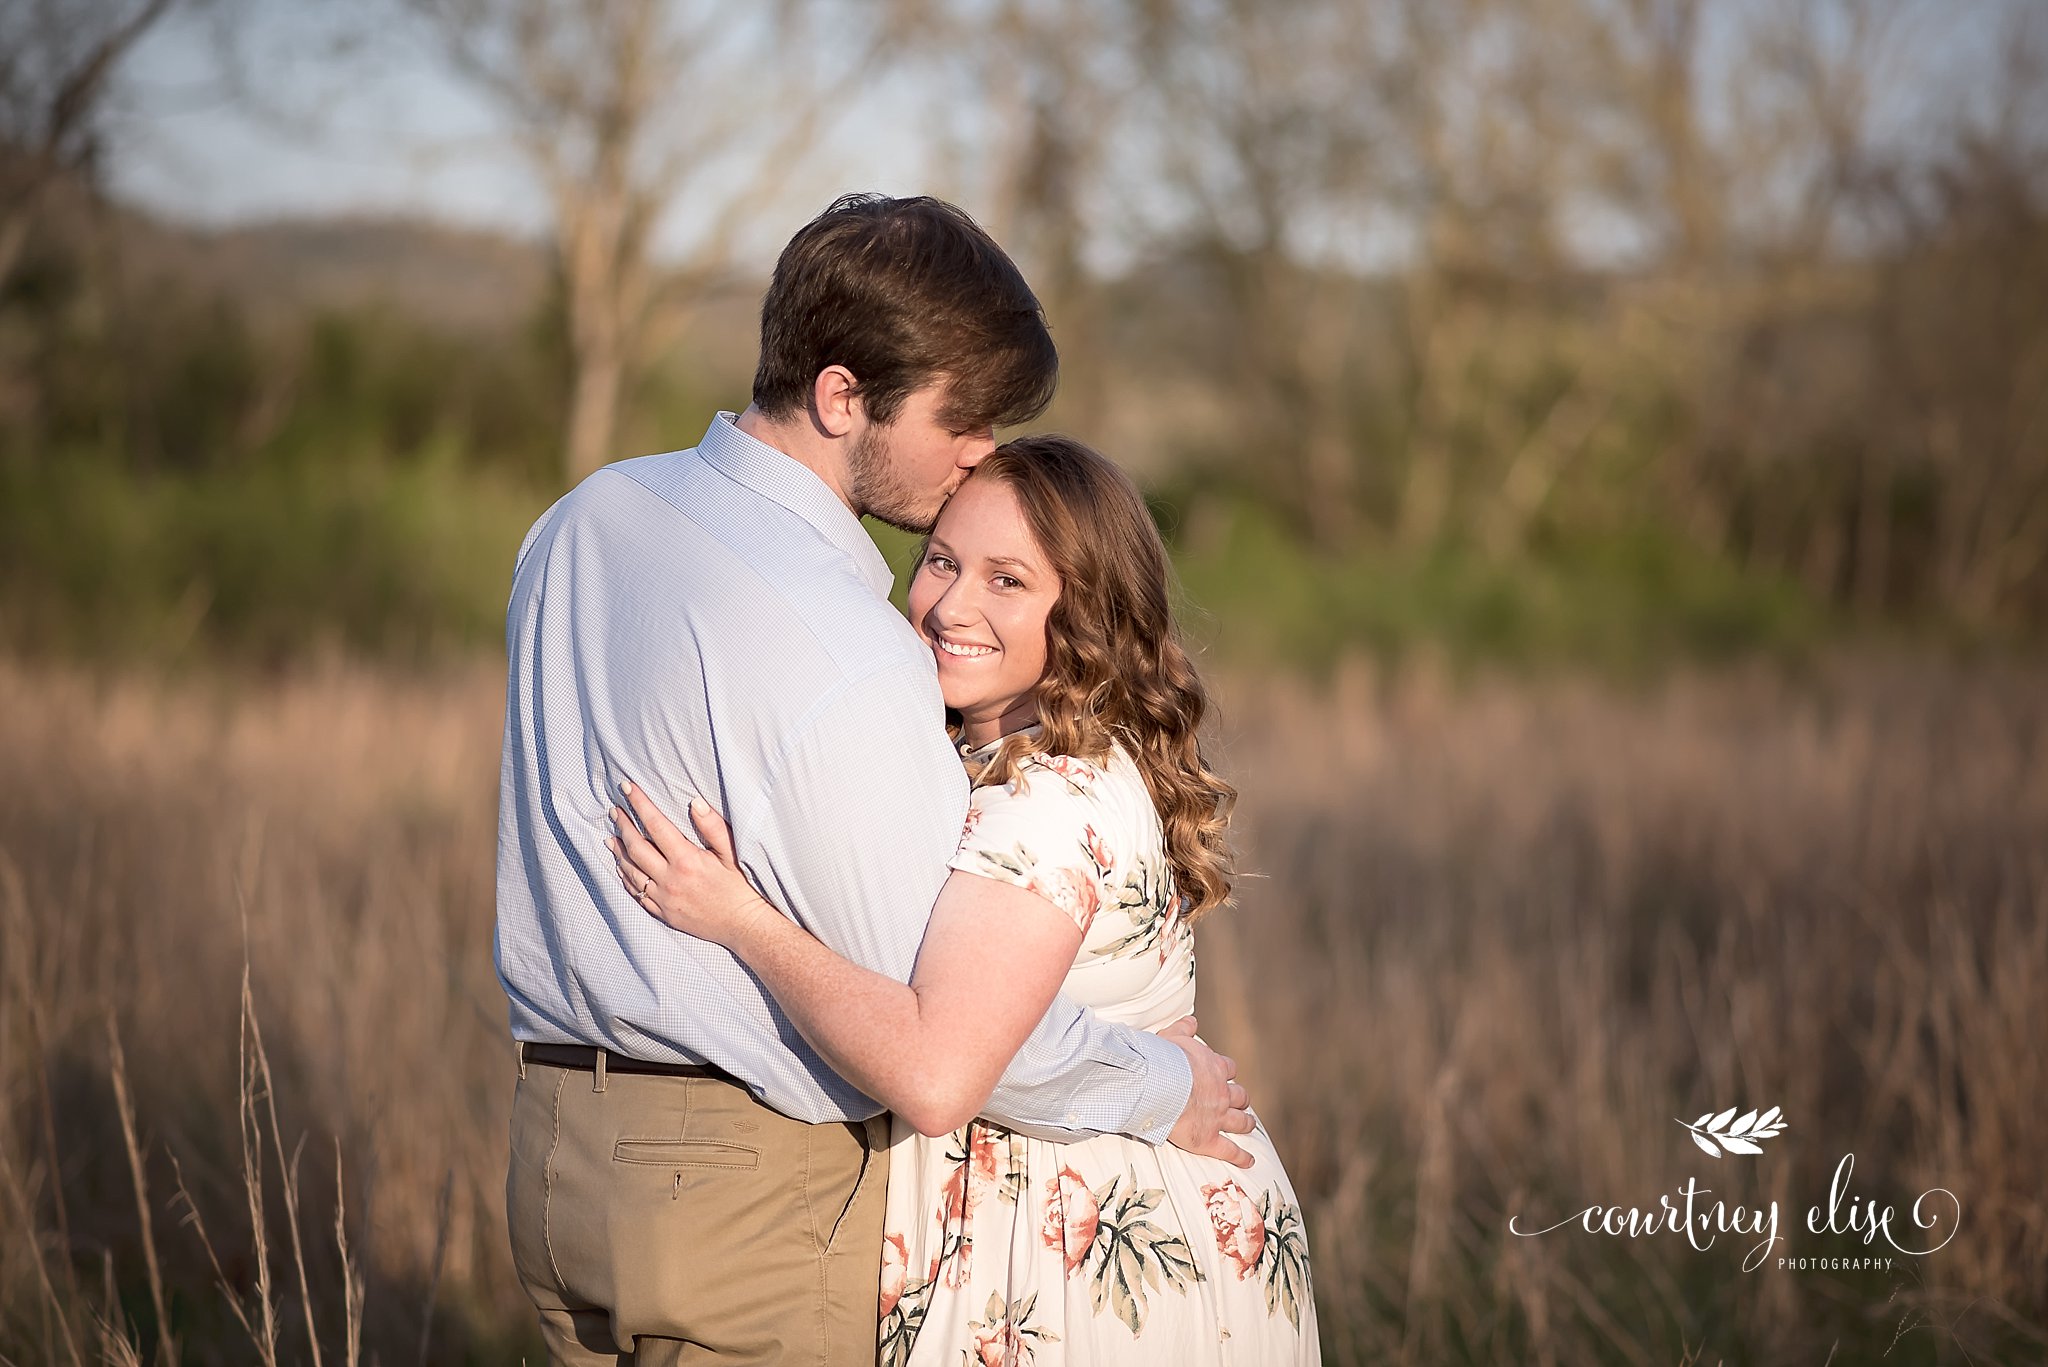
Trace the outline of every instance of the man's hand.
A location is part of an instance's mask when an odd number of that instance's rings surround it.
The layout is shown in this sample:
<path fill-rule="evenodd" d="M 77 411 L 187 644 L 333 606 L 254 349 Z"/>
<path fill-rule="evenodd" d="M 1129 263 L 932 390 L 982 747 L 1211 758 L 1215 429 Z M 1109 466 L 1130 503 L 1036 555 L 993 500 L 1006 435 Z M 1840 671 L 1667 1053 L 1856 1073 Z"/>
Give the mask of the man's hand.
<path fill-rule="evenodd" d="M 1159 1033 L 1187 1053 L 1193 1080 L 1188 1102 L 1168 1137 L 1170 1143 L 1188 1152 L 1218 1158 L 1240 1168 L 1251 1168 L 1255 1159 L 1225 1135 L 1250 1133 L 1255 1127 L 1246 1090 L 1235 1082 L 1235 1061 L 1212 1050 L 1196 1036 L 1197 1020 L 1191 1014 Z"/>

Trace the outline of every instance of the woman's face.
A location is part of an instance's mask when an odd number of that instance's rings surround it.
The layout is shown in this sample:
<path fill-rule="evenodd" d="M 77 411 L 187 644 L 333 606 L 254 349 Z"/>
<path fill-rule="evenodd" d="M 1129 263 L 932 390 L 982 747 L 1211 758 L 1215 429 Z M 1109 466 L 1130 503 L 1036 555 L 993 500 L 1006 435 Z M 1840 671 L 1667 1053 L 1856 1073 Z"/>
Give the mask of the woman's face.
<path fill-rule="evenodd" d="M 981 745 L 1036 720 L 1030 694 L 1045 670 L 1047 617 L 1060 592 L 1060 581 L 1035 539 L 1014 493 L 1001 479 L 969 477 L 944 506 L 908 592 L 909 620 L 935 655 L 944 702 L 963 716 L 966 741 Z"/>

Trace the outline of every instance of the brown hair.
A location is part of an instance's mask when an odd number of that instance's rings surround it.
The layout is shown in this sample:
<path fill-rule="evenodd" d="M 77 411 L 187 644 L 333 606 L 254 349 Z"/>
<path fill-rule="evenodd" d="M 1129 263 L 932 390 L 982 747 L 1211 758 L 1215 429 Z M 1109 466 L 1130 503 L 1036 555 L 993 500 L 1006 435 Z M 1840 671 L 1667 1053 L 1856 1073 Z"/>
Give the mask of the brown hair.
<path fill-rule="evenodd" d="M 1047 620 L 1047 667 L 1034 692 L 1042 732 L 1010 736 L 976 779 L 982 783 L 1009 781 L 1023 757 L 1040 752 L 1099 762 L 1120 742 L 1144 777 L 1161 820 L 1175 883 L 1188 900 L 1189 919 L 1230 901 L 1233 864 L 1225 833 L 1236 790 L 1208 767 L 1196 734 L 1209 709 L 1207 693 L 1179 638 L 1171 609 L 1172 567 L 1144 499 L 1125 473 L 1080 441 L 1057 435 L 1032 435 L 1008 442 L 982 461 L 969 478 L 999 480 L 1015 494 L 1037 542 L 1061 578 L 1061 589 Z"/>
<path fill-rule="evenodd" d="M 1058 359 L 1038 301 L 1009 257 L 965 212 L 930 196 L 898 199 L 859 193 L 840 198 L 793 237 L 781 255 L 762 306 L 761 346 L 752 393 L 753 404 L 769 417 L 787 416 L 808 404 L 818 373 L 835 364 L 852 371 L 868 418 L 883 425 L 893 420 L 905 396 L 938 378 L 950 381 L 939 417 L 957 432 L 1013 425 L 1035 418 L 1049 404 L 1056 384 Z"/>

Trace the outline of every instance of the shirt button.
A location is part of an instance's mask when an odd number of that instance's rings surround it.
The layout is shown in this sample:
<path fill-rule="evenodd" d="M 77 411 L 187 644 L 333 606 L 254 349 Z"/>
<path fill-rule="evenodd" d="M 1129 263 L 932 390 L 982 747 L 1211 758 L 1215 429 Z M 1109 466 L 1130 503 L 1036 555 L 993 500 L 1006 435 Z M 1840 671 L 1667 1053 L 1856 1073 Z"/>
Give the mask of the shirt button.
<path fill-rule="evenodd" d="M 1081 1121 L 1081 1116 L 1077 1113 L 1070 1113 L 1067 1117 L 1067 1121 L 1069 1125 L 1078 1127 Z"/>

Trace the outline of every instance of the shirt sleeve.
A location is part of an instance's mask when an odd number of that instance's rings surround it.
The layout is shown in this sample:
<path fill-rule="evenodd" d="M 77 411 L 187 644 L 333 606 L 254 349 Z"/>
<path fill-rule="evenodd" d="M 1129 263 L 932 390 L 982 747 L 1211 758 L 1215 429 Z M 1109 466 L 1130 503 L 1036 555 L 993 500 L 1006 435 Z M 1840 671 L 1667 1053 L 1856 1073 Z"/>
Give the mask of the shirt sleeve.
<path fill-rule="evenodd" d="M 949 867 L 1020 887 L 1043 898 L 1087 933 L 1106 893 L 1111 858 L 1103 829 L 1110 815 L 1101 808 L 1092 788 L 1099 774 L 1091 765 L 1056 771 L 1033 759 L 1021 762 L 1018 777 L 1005 784 L 980 787 L 972 793 L 959 847 Z"/>
<path fill-rule="evenodd" d="M 900 982 L 908 982 L 934 904 L 959 848 L 968 807 L 966 777 L 944 733 L 935 682 L 925 670 L 887 670 L 834 692 L 787 743 L 753 812 L 732 814 L 740 861 L 763 894 L 840 955 Z M 1193 1081 L 1180 1047 L 1148 1032 L 1104 1021 L 1062 995 L 1056 998 L 1004 1074 L 984 1114 L 1018 1131 L 1061 1141 L 1110 1132 L 1161 1142 L 1183 1109 Z"/>
<path fill-rule="evenodd" d="M 837 689 L 787 734 L 750 811 L 732 813 L 738 859 L 762 893 L 836 953 L 901 982 L 908 981 L 966 809 L 967 781 L 943 731 L 943 707 L 928 668 L 904 667 L 879 671 Z"/>

